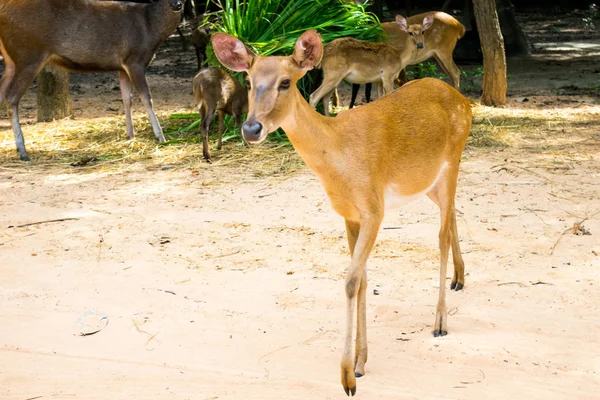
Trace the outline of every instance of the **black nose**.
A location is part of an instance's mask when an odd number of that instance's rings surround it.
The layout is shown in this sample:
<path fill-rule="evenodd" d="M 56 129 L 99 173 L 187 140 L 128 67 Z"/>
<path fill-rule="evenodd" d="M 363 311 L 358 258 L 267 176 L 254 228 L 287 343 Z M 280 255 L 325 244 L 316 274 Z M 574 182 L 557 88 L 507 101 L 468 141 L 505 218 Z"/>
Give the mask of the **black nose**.
<path fill-rule="evenodd" d="M 424 48 L 424 44 L 422 42 L 418 42 L 420 43 L 417 43 L 417 48 L 421 49 Z"/>
<path fill-rule="evenodd" d="M 178 0 L 176 0 L 171 2 L 171 6 L 172 10 L 177 11 L 181 11 L 183 7 L 183 5 L 182 1 Z"/>
<path fill-rule="evenodd" d="M 244 137 L 247 141 L 255 141 L 259 139 L 261 135 L 263 127 L 261 123 L 254 121 L 246 121 L 242 126 L 242 130 Z"/>

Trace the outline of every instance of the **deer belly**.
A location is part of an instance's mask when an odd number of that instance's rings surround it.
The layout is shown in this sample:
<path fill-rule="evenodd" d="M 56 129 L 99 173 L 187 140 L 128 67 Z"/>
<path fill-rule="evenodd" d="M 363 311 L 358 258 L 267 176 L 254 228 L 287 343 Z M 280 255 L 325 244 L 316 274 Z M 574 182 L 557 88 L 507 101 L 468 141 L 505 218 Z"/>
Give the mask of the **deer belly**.
<path fill-rule="evenodd" d="M 356 84 L 363 84 L 375 82 L 381 79 L 381 76 L 378 70 L 376 74 L 370 74 L 360 73 L 356 71 L 351 71 L 345 76 L 344 80 L 349 83 Z"/>
<path fill-rule="evenodd" d="M 426 182 L 423 186 L 424 188 L 415 192 L 408 194 L 403 190 L 401 185 L 392 183 L 387 185 L 384 191 L 384 206 L 386 211 L 397 209 L 425 195 L 434 187 L 446 170 L 448 165 L 445 161 L 440 168 L 434 180 L 430 182 L 428 186 Z"/>

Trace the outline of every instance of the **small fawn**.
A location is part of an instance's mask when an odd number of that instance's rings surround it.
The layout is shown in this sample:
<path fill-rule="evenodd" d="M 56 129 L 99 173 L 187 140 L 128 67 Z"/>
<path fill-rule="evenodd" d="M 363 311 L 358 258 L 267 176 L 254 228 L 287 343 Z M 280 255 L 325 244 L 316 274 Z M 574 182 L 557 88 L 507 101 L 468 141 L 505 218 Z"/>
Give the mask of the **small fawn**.
<path fill-rule="evenodd" d="M 431 78 L 413 81 L 370 104 L 344 112 L 333 118 L 322 116 L 309 106 L 297 88 L 296 83 L 322 60 L 323 48 L 320 36 L 313 30 L 304 32 L 296 42 L 292 57 L 258 57 L 237 38 L 223 33 L 213 35 L 212 42 L 215 53 L 220 62 L 233 71 L 247 71 L 249 86 L 249 114 L 242 128 L 243 137 L 250 143 L 259 143 L 281 126 L 299 154 L 320 179 L 335 211 L 345 219 L 351 261 L 345 280 L 345 294 L 347 299 L 345 344 L 341 362 L 341 383 L 347 395 L 356 393 L 356 377 L 364 376 L 367 357 L 366 314 L 367 260 L 376 240 L 385 210 L 426 194 L 440 209 L 439 247 L 440 251 L 440 286 L 433 331 L 434 337 L 447 335 L 446 278 L 449 249 L 452 248 L 454 267 L 451 289 L 462 290 L 464 283 L 464 263 L 460 252 L 454 203 L 461 156 L 470 130 L 472 118 L 470 104 L 457 90 L 440 80 Z M 356 311 L 356 344 L 353 352 L 353 336 Z"/>
<path fill-rule="evenodd" d="M 247 90 L 235 79 L 231 77 L 228 73 L 217 67 L 209 67 L 201 70 L 193 79 L 193 90 L 196 104 L 200 114 L 201 122 L 200 127 L 203 143 L 203 156 L 209 163 L 211 159 L 208 141 L 208 137 L 210 126 L 216 112 L 218 113 L 219 123 L 218 132 L 219 136 L 217 148 L 220 151 L 222 147 L 222 138 L 224 130 L 224 114 L 233 115 L 237 126 L 241 128 L 242 122 L 242 113 L 248 112 L 248 99 Z"/>

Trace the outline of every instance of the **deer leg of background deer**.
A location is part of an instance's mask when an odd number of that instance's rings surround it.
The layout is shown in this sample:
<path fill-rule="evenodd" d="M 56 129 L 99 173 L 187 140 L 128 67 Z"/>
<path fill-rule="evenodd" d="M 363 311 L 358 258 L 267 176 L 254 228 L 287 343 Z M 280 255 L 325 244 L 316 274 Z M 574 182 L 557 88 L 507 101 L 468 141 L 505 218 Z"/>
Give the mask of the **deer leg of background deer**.
<path fill-rule="evenodd" d="M 382 79 L 383 88 L 384 92 L 386 95 L 394 91 L 394 86 L 393 81 L 395 77 L 393 75 L 389 76 L 384 76 Z"/>
<path fill-rule="evenodd" d="M 19 102 L 29 86 L 30 87 L 41 66 L 42 61 L 32 63 L 26 63 L 27 66 L 21 70 L 13 69 L 12 78 L 10 75 L 3 77 L 2 85 L 5 89 L 4 97 L 8 105 L 8 116 L 11 121 L 12 128 L 14 135 L 17 150 L 22 161 L 30 161 L 26 151 L 25 144 L 19 117 Z"/>
<path fill-rule="evenodd" d="M 210 149 L 209 148 L 208 138 L 211 124 L 215 113 L 215 109 L 211 108 L 205 108 L 203 115 L 201 112 L 201 132 L 203 144 L 203 155 L 206 161 L 209 162 L 211 161 Z M 206 107 L 205 105 L 202 107 Z"/>
<path fill-rule="evenodd" d="M 162 129 L 155 114 L 153 109 L 151 96 L 146 77 L 145 72 L 142 68 L 135 66 L 127 66 L 125 69 L 146 110 L 149 116 L 156 139 L 161 143 L 165 142 L 165 140 Z"/>
<path fill-rule="evenodd" d="M 372 83 L 367 83 L 365 86 L 365 98 L 367 103 L 371 102 L 371 97 Z"/>
<path fill-rule="evenodd" d="M 351 99 L 349 107 L 350 109 L 354 107 L 356 99 L 357 96 L 360 88 L 360 84 L 352 84 L 352 88 Z"/>
<path fill-rule="evenodd" d="M 339 85 L 342 79 L 341 78 L 327 79 L 325 76 L 322 83 L 310 96 L 310 105 L 314 110 L 318 102 L 331 92 L 335 88 Z M 323 106 L 325 115 L 329 115 L 328 105 L 329 106 L 328 102 L 324 101 Z"/>
<path fill-rule="evenodd" d="M 135 134 L 133 124 L 131 110 L 133 92 L 132 89 L 132 85 L 129 77 L 125 71 L 119 71 L 120 86 L 123 102 L 126 121 L 126 131 L 128 139 L 133 139 Z"/>
<path fill-rule="evenodd" d="M 347 299 L 346 320 L 346 331 L 344 351 L 341 362 L 341 382 L 347 395 L 354 395 L 356 391 L 355 365 L 359 374 L 364 374 L 364 366 L 367 357 L 366 334 L 366 317 L 365 302 L 362 301 L 362 311 L 358 309 L 358 302 L 360 294 L 365 295 L 366 291 L 366 263 L 375 242 L 381 222 L 383 216 L 375 215 L 370 215 L 361 220 L 360 224 L 354 223 L 346 224 L 349 244 L 355 241 L 350 267 L 347 272 L 345 283 L 345 290 Z M 357 330 L 356 347 L 359 352 L 354 358 L 352 353 L 354 310 L 357 310 L 358 325 Z"/>
<path fill-rule="evenodd" d="M 436 197 L 440 210 L 440 226 L 439 237 L 440 259 L 440 278 L 439 295 L 433 333 L 435 337 L 447 335 L 447 314 L 445 288 L 446 283 L 447 265 L 449 249 L 452 240 L 458 240 L 458 238 L 453 239 L 451 224 L 453 207 L 456 188 L 456 181 L 458 174 L 458 167 L 454 167 L 448 166 L 442 173 L 443 175 L 438 178 L 438 182 L 428 195 L 433 201 Z"/>
<path fill-rule="evenodd" d="M 434 57 L 435 59 L 450 79 L 452 85 L 455 89 L 459 90 L 460 86 L 460 71 L 453 61 L 451 56 L 452 52 L 450 52 L 448 56 L 437 53 L 434 53 Z"/>
<path fill-rule="evenodd" d="M 326 116 L 330 116 L 330 112 L 329 110 L 332 102 L 331 101 L 332 97 L 337 91 L 337 87 L 336 87 L 330 91 L 323 97 L 323 101 L 324 113 Z"/>
<path fill-rule="evenodd" d="M 377 90 L 378 98 L 381 98 L 384 94 L 383 84 L 381 80 L 376 82 L 376 86 Z"/>
<path fill-rule="evenodd" d="M 220 150 L 222 149 L 222 140 L 224 129 L 224 112 L 222 111 L 217 111 L 218 115 L 218 120 L 219 124 L 218 131 L 219 138 L 218 139 L 217 149 Z"/>

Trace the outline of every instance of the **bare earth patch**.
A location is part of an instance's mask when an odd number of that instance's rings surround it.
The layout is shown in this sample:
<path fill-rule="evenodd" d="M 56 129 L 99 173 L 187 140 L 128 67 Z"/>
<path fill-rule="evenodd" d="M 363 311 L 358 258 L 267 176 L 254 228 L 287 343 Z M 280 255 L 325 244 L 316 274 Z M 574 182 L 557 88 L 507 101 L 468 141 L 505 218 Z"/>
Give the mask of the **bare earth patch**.
<path fill-rule="evenodd" d="M 80 107 L 75 120 L 25 126 L 24 134 L 34 161 L 29 165 L 17 162 L 9 122 L 3 117 L 0 124 L 0 399 L 335 399 L 345 397 L 338 380 L 345 301 L 342 279 L 349 261 L 343 221 L 332 210 L 319 183 L 287 145 L 273 144 L 249 149 L 232 139 L 209 166 L 201 160 L 201 147 L 191 141 L 161 147 L 152 142 L 147 120 L 138 104 L 139 140 L 124 141 L 124 117 L 105 112 L 120 95 L 96 75 L 81 81 Z M 367 375 L 358 380 L 357 399 L 596 399 L 600 390 L 599 288 L 600 284 L 600 110 L 597 97 L 588 93 L 559 94 L 540 69 L 533 85 L 517 71 L 509 78 L 518 83 L 505 109 L 474 107 L 474 127 L 463 161 L 457 194 L 458 226 L 467 271 L 465 291 L 448 293 L 449 336 L 435 339 L 431 334 L 437 296 L 439 216 L 434 205 L 425 198 L 387 215 L 369 262 Z M 191 84 L 193 53 L 171 76 L 151 75 L 151 84 L 162 124 L 180 126 L 168 118 L 172 112 L 192 112 Z M 97 334 L 79 336 L 76 321 L 87 311 L 107 315 L 109 324 Z M 177 40 L 162 51 L 155 65 L 175 63 Z M 77 165 L 86 155 L 97 159 Z M 33 90 L 25 104 L 34 105 Z"/>

